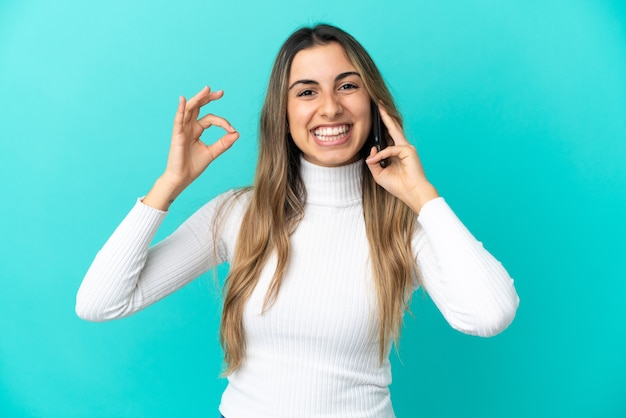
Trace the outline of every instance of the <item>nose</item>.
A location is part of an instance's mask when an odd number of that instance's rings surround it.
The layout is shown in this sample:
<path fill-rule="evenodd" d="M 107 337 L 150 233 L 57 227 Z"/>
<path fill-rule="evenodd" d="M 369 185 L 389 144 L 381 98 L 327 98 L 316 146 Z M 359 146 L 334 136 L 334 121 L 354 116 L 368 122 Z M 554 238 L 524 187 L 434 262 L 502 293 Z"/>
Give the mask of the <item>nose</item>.
<path fill-rule="evenodd" d="M 320 114 L 328 118 L 329 119 L 333 119 L 342 113 L 343 109 L 341 105 L 340 101 L 336 94 L 332 93 L 323 94 L 322 101 L 320 104 Z"/>

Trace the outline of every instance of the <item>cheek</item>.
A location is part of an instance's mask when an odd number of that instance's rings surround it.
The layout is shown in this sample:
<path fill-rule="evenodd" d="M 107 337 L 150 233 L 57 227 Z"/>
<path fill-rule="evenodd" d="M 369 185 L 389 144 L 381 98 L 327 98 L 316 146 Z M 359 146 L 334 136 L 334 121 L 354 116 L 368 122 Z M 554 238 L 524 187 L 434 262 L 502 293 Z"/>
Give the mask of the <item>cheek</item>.
<path fill-rule="evenodd" d="M 361 146 L 365 144 L 370 133 L 372 126 L 372 116 L 371 109 L 369 101 L 366 105 L 361 104 L 358 109 L 358 118 L 361 123 L 359 139 Z"/>
<path fill-rule="evenodd" d="M 287 119 L 290 131 L 293 129 L 298 129 L 299 121 L 302 119 L 300 118 L 297 106 L 295 106 L 288 104 L 287 109 Z"/>
<path fill-rule="evenodd" d="M 365 122 L 365 124 L 368 130 L 368 132 L 372 125 L 372 117 L 370 109 L 367 109 L 367 110 L 364 115 L 363 118 Z"/>
<path fill-rule="evenodd" d="M 359 98 L 353 102 L 352 111 L 353 109 L 353 114 L 357 119 L 361 121 L 363 125 L 367 127 L 368 131 L 371 124 L 371 103 L 368 95 Z"/>
<path fill-rule="evenodd" d="M 371 109 L 369 105 L 366 107 L 361 109 L 359 114 L 359 118 L 362 122 L 363 128 L 366 132 L 369 132 L 371 128 L 372 124 L 372 118 Z"/>

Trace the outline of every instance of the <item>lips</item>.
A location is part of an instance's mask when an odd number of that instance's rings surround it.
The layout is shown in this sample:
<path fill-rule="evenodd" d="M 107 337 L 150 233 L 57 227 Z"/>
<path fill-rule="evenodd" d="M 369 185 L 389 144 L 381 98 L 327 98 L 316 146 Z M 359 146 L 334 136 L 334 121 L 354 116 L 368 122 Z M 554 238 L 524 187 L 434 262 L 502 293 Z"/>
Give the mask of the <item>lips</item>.
<path fill-rule="evenodd" d="M 345 137 L 349 133 L 351 129 L 351 125 L 347 124 L 341 124 L 343 125 L 327 126 L 323 126 L 312 129 L 312 133 L 318 141 L 326 143 L 327 142 L 334 142 L 339 140 Z"/>

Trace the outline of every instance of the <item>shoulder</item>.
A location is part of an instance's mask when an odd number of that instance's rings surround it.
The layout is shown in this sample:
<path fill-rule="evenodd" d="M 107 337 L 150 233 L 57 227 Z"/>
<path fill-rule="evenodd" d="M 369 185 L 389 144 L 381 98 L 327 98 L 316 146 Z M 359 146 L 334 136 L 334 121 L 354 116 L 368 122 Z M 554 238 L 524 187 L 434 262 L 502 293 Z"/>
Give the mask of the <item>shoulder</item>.
<path fill-rule="evenodd" d="M 215 212 L 215 217 L 224 220 L 231 217 L 240 218 L 242 217 L 249 206 L 252 194 L 252 188 L 243 188 L 241 189 L 233 189 L 221 194 L 206 204 L 207 210 L 211 210 Z"/>
<path fill-rule="evenodd" d="M 248 207 L 252 190 L 248 188 L 243 188 L 241 189 L 232 189 L 221 194 L 213 198 L 198 209 L 195 215 L 208 219 L 227 216 L 243 211 Z"/>
<path fill-rule="evenodd" d="M 225 242 L 230 243 L 233 247 L 239 232 L 243 218 L 249 206 L 252 194 L 252 188 L 237 189 L 230 190 L 218 196 L 206 204 L 203 209 L 211 212 L 212 224 L 212 228 Z"/>
<path fill-rule="evenodd" d="M 213 235 L 217 231 L 227 231 L 235 227 L 240 223 L 249 201 L 248 193 L 245 188 L 237 190 L 230 190 L 215 197 L 196 210 L 183 224 L 190 232 L 197 236 L 201 237 Z"/>

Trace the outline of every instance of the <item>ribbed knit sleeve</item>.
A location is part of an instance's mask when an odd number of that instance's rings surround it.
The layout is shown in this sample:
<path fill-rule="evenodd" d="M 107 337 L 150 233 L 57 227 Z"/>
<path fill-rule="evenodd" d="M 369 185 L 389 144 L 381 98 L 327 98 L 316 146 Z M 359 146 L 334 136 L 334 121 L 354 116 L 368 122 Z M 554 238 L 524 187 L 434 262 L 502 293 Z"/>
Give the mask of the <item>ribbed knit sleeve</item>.
<path fill-rule="evenodd" d="M 76 312 L 79 317 L 93 321 L 104 321 L 128 316 L 171 294 L 227 258 L 227 249 L 223 242 L 213 243 L 213 219 L 223 197 L 210 201 L 189 218 L 172 234 L 150 249 L 150 245 L 166 213 L 145 205 L 139 200 L 117 228 L 96 256 L 79 289 L 76 302 Z M 223 232 L 228 236 L 232 235 L 227 222 Z"/>
<path fill-rule="evenodd" d="M 417 262 L 421 283 L 443 315 L 452 327 L 464 333 L 486 337 L 495 335 L 503 330 L 513 321 L 519 301 L 512 279 L 504 268 L 465 227 L 447 204 L 443 198 L 437 198 L 424 205 L 418 217 L 419 226 L 423 229 L 414 236 L 413 247 L 417 252 Z"/>

